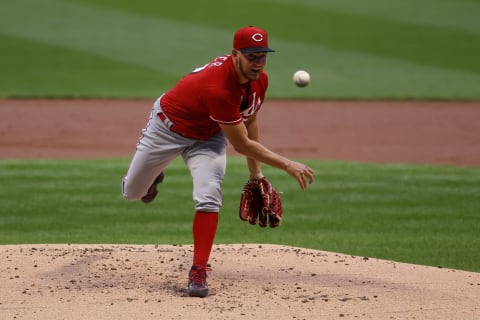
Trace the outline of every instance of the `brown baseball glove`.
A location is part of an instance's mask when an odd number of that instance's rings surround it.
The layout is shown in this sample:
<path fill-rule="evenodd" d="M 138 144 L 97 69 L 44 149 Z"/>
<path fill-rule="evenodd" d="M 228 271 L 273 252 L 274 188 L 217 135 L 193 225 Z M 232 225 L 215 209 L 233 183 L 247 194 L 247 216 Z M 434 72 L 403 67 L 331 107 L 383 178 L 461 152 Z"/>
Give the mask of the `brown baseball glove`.
<path fill-rule="evenodd" d="M 254 225 L 258 222 L 260 227 L 265 228 L 268 224 L 272 228 L 280 226 L 282 222 L 282 205 L 280 195 L 273 187 L 269 181 L 264 177 L 261 179 L 249 179 L 244 185 L 242 189 L 239 212 L 240 219 Z"/>

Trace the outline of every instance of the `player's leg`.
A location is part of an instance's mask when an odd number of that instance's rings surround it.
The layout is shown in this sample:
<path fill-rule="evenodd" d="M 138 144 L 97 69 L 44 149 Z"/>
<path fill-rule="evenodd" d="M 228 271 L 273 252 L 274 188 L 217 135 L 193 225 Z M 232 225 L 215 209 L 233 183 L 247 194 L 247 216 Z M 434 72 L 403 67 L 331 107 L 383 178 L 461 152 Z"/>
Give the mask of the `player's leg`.
<path fill-rule="evenodd" d="M 133 157 L 126 175 L 123 179 L 122 186 L 123 197 L 128 200 L 133 200 L 142 199 L 150 190 L 155 181 L 159 176 L 172 161 L 181 154 L 183 150 L 193 144 L 195 140 L 185 138 L 171 132 L 159 118 L 157 115 L 159 111 L 159 99 L 154 104 L 150 117 L 146 126 L 142 131 L 142 136 L 137 145 L 137 149 Z"/>
<path fill-rule="evenodd" d="M 173 159 L 167 158 L 161 158 L 150 153 L 137 150 L 131 161 L 129 168 L 122 182 L 122 189 L 123 197 L 127 200 L 136 200 L 140 199 L 146 195 L 155 180 L 164 170 Z"/>
<path fill-rule="evenodd" d="M 204 142 L 198 143 L 190 148 L 184 156 L 185 161 L 189 169 L 193 179 L 193 197 L 195 204 L 195 216 L 193 225 L 194 247 L 193 265 L 206 266 L 209 257 L 217 227 L 218 213 L 223 203 L 223 195 L 221 187 L 225 175 L 226 165 L 226 146 L 223 134 L 222 132 L 214 137 Z"/>
<path fill-rule="evenodd" d="M 208 294 L 208 289 L 206 281 L 206 277 L 207 265 L 213 245 L 218 223 L 218 214 L 223 202 L 223 197 L 221 186 L 225 175 L 226 163 L 226 144 L 223 132 L 206 141 L 200 142 L 187 149 L 183 156 L 193 178 L 193 196 L 195 204 L 195 215 L 192 228 L 194 245 L 194 252 L 192 266 L 189 276 L 189 282 L 188 289 L 189 295 L 203 297 Z"/>
<path fill-rule="evenodd" d="M 223 196 L 221 186 L 224 179 L 226 167 L 226 141 L 223 132 L 221 132 L 205 141 L 199 141 L 183 152 L 182 155 L 193 179 L 193 199 L 195 203 L 195 207 L 197 211 L 208 212 L 218 212 L 223 203 Z"/>

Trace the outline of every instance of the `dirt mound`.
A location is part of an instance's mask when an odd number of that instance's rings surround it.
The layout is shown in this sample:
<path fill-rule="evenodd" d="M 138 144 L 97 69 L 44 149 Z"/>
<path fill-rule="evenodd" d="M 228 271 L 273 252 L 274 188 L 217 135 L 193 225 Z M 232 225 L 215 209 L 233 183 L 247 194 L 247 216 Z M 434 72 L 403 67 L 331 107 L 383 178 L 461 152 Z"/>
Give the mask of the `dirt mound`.
<path fill-rule="evenodd" d="M 480 313 L 480 274 L 462 271 L 421 266 L 286 246 L 249 244 L 245 245 L 215 245 L 211 261 L 213 270 L 209 275 L 211 294 L 206 298 L 188 298 L 186 292 L 187 273 L 191 262 L 192 246 L 146 245 L 40 245 L 0 246 L 2 266 L 0 310 L 5 319 L 265 319 L 331 319 L 340 317 L 370 319 L 474 319 Z"/>

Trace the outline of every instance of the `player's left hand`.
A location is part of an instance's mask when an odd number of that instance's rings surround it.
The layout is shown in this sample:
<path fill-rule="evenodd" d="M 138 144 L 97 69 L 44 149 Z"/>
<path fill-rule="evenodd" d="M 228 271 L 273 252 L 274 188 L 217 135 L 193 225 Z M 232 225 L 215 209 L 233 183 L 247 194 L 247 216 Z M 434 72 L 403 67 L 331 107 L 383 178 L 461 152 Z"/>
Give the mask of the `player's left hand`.
<path fill-rule="evenodd" d="M 272 228 L 280 226 L 282 221 L 282 205 L 280 195 L 273 187 L 269 181 L 264 177 L 260 179 L 251 179 L 247 181 L 243 187 L 241 196 L 239 212 L 240 219 L 254 225 L 258 222 L 260 227 L 265 228 L 268 224 Z"/>

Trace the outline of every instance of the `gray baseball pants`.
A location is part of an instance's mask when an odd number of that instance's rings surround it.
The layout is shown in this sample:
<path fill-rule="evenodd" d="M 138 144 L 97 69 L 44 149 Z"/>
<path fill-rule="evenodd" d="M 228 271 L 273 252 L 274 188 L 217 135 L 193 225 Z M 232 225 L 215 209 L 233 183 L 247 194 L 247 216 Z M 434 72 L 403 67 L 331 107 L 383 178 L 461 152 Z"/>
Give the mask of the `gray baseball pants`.
<path fill-rule="evenodd" d="M 196 211 L 213 212 L 218 212 L 223 203 L 223 196 L 221 188 L 226 169 L 226 139 L 222 131 L 206 140 L 197 140 L 185 137 L 169 130 L 171 123 L 168 117 L 164 122 L 157 115 L 162 112 L 159 97 L 154 103 L 150 117 L 146 126 L 142 131 L 142 136 L 137 145 L 136 151 L 132 159 L 127 173 L 123 180 L 123 197 L 128 200 L 137 200 L 144 196 L 147 190 L 159 174 L 176 158 L 181 155 L 190 172 L 193 179 L 193 198 Z"/>

